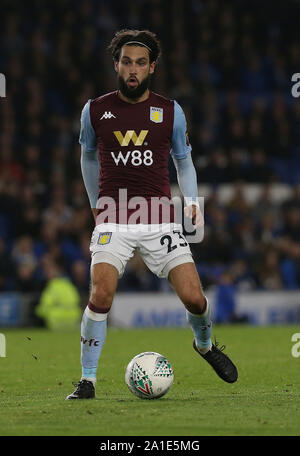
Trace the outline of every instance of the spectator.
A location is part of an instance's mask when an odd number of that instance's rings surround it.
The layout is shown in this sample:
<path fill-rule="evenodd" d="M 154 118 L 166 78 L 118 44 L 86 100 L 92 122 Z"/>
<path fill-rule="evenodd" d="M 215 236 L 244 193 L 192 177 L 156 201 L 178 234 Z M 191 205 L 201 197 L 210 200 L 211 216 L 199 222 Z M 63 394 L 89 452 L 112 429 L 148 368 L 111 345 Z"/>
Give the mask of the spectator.
<path fill-rule="evenodd" d="M 35 310 L 36 311 L 36 315 L 44 321 L 46 327 L 51 330 L 59 330 L 74 329 L 79 324 L 79 320 L 81 316 L 80 297 L 76 288 L 67 277 L 64 276 L 62 268 L 51 261 L 44 262 L 45 273 L 47 281 L 47 284 L 41 294 L 40 300 Z"/>
<path fill-rule="evenodd" d="M 283 282 L 280 267 L 279 259 L 279 255 L 278 251 L 273 248 L 266 245 L 264 249 L 263 248 L 260 256 L 259 256 L 256 269 L 257 279 L 260 287 L 265 290 L 277 290 L 282 289 L 284 285 Z"/>
<path fill-rule="evenodd" d="M 224 271 L 221 276 L 217 288 L 216 295 L 215 299 L 216 313 L 215 319 L 216 323 L 228 323 L 233 321 L 236 311 L 236 301 L 235 294 L 236 292 L 232 277 L 229 272 Z"/>
<path fill-rule="evenodd" d="M 72 281 L 79 293 L 87 293 L 88 289 L 87 284 L 89 283 L 90 275 L 90 269 L 87 265 L 85 261 L 81 260 L 77 260 L 72 263 L 71 268 L 70 276 Z"/>

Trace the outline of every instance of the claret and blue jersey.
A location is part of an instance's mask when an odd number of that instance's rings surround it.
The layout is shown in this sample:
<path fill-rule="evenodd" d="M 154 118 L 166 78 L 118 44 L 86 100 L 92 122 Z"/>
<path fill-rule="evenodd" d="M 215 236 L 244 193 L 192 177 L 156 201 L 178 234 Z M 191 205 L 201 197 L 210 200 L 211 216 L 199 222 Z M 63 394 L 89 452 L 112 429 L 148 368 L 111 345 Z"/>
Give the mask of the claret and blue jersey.
<path fill-rule="evenodd" d="M 118 191 L 122 188 L 127 189 L 128 198 L 137 197 L 142 197 L 147 200 L 154 197 L 166 197 L 170 199 L 170 189 L 168 163 L 170 152 L 175 164 L 191 162 L 190 156 L 191 146 L 188 141 L 186 120 L 183 110 L 177 102 L 151 92 L 148 99 L 142 102 L 132 104 L 124 101 L 118 96 L 118 92 L 114 91 L 93 100 L 89 100 L 83 108 L 81 119 L 80 143 L 82 147 L 82 156 L 81 161 L 83 176 L 89 197 L 91 206 L 95 207 L 99 197 L 110 197 L 118 200 Z M 184 196 L 190 197 L 197 196 L 195 171 L 193 166 L 186 166 L 182 178 Z"/>

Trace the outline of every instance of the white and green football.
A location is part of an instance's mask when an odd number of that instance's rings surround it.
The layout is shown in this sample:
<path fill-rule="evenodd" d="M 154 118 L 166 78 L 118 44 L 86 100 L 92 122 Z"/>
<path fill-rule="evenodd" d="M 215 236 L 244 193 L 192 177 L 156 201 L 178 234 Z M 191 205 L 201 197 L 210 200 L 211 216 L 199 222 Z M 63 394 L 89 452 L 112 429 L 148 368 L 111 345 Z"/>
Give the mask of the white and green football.
<path fill-rule="evenodd" d="M 146 399 L 152 399 L 159 398 L 166 394 L 172 386 L 174 378 L 174 373 L 170 362 L 161 354 L 154 352 L 144 352 L 135 356 L 129 363 L 126 369 L 125 376 L 125 381 L 130 391 L 139 398 Z"/>

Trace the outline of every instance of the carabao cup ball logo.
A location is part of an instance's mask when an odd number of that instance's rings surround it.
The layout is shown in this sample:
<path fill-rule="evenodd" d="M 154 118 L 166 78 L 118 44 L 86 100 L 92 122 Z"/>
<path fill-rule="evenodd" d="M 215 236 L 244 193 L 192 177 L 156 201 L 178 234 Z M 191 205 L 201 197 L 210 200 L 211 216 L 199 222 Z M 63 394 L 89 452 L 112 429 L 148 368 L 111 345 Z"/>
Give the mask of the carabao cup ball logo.
<path fill-rule="evenodd" d="M 133 364 L 132 373 L 132 383 L 136 390 L 143 394 L 150 396 L 153 394 L 152 387 L 152 383 L 148 375 L 145 370 L 144 371 L 141 365 L 140 366 L 137 362 Z"/>
<path fill-rule="evenodd" d="M 128 387 L 133 394 L 140 398 L 148 399 L 152 399 L 161 397 L 167 393 L 173 384 L 174 376 L 172 367 L 169 361 L 163 356 L 158 353 L 152 352 L 144 352 L 134 357 L 128 365 L 125 374 L 125 380 Z"/>

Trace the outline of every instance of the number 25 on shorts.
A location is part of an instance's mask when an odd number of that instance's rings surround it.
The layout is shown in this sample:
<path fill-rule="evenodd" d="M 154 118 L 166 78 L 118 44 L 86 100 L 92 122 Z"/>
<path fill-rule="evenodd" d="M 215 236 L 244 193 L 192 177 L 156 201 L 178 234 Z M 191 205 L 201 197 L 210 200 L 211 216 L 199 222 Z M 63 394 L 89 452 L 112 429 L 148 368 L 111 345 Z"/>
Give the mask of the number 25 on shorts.
<path fill-rule="evenodd" d="M 182 247 L 186 247 L 188 244 L 185 239 L 183 235 L 178 231 L 175 231 L 174 229 L 173 233 L 178 235 L 180 241 L 179 244 L 173 244 L 174 239 L 169 235 L 164 235 L 160 240 L 160 244 L 162 245 L 167 244 L 167 249 L 168 247 L 167 253 L 169 253 L 176 249 L 178 246 L 178 245 Z"/>

